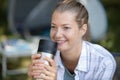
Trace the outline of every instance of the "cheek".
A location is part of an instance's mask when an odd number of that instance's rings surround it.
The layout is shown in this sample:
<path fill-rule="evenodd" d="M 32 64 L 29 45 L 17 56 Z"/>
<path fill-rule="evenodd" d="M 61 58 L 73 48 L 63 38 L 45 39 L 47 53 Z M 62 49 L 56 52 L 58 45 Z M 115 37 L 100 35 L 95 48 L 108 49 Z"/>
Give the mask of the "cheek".
<path fill-rule="evenodd" d="M 72 38 L 70 39 L 77 41 L 75 40 L 80 40 L 81 38 L 81 33 L 80 35 L 79 31 L 75 30 L 77 31 L 70 34 L 68 35 Z"/>
<path fill-rule="evenodd" d="M 50 30 L 50 36 L 51 40 L 55 41 L 54 40 L 54 32 Z"/>
<path fill-rule="evenodd" d="M 74 38 L 79 34 L 75 31 L 68 31 L 70 32 L 66 33 L 66 35 L 72 38 Z"/>

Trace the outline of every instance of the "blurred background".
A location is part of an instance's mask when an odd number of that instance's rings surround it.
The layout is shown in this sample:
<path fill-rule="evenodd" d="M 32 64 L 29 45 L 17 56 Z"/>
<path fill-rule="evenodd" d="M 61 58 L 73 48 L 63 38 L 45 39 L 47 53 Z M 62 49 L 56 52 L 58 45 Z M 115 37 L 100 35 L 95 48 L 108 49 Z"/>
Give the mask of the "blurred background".
<path fill-rule="evenodd" d="M 0 0 L 0 49 L 0 76 L 1 80 L 29 80 L 29 79 L 26 72 L 27 72 L 28 65 L 30 64 L 30 56 L 34 51 L 37 47 L 38 42 L 39 38 L 49 38 L 49 29 L 51 16 L 52 11 L 56 5 L 56 3 L 60 1 L 60 0 L 11 0 Z M 90 24 L 91 28 L 90 33 L 92 42 L 99 44 L 103 46 L 111 52 L 115 58 L 117 63 L 117 69 L 114 78 L 114 80 L 120 80 L 120 36 L 120 9 L 120 0 L 81 0 L 86 6 L 89 12 L 92 17 L 89 19 L 91 20 Z M 9 71 L 9 70 L 13 70 L 14 71 Z M 94 27 L 93 25 L 97 25 Z M 18 54 L 16 53 L 21 52 Z M 91 18 L 94 17 L 96 18 Z M 96 24 L 98 23 L 99 25 Z"/>

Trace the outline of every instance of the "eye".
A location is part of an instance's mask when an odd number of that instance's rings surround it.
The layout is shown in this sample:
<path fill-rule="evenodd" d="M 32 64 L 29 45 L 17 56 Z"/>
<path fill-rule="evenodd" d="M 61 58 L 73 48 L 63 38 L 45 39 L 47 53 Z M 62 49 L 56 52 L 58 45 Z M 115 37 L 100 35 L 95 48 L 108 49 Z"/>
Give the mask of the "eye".
<path fill-rule="evenodd" d="M 51 28 L 54 28 L 52 29 L 57 28 L 53 25 L 51 25 Z"/>
<path fill-rule="evenodd" d="M 62 29 L 67 30 L 71 29 L 71 27 L 65 27 Z"/>
<path fill-rule="evenodd" d="M 51 30 L 52 30 L 56 31 L 57 29 L 57 27 L 53 25 L 51 25 Z"/>

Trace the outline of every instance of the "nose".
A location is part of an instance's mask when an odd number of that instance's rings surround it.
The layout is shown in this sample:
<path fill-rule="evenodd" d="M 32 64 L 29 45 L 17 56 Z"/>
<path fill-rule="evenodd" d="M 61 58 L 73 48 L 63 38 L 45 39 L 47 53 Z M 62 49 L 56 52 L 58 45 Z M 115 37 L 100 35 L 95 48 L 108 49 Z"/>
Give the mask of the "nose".
<path fill-rule="evenodd" d="M 63 35 L 62 30 L 58 29 L 55 34 L 55 37 L 58 38 L 62 37 L 62 33 Z"/>

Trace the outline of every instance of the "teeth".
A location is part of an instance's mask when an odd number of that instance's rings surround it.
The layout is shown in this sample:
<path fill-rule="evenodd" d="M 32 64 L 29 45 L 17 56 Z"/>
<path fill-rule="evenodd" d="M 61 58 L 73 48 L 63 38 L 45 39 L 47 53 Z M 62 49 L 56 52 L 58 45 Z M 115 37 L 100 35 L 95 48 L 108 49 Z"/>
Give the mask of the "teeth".
<path fill-rule="evenodd" d="M 57 41 L 57 43 L 63 43 L 65 41 Z"/>

